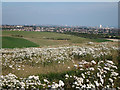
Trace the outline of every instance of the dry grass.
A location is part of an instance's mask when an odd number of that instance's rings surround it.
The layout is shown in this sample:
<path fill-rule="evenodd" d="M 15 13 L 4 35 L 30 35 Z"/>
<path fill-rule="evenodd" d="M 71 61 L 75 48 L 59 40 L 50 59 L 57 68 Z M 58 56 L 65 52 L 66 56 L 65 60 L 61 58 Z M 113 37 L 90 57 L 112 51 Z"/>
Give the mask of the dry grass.
<path fill-rule="evenodd" d="M 3 75 L 6 75 L 10 73 L 13 73 L 19 77 L 26 77 L 30 75 L 46 74 L 51 73 L 60 73 L 66 71 L 72 70 L 74 67 L 74 65 L 72 61 L 66 61 L 66 63 L 65 61 L 63 65 L 63 63 L 58 64 L 60 63 L 53 63 L 49 65 L 44 66 L 44 65 L 41 64 L 36 66 L 25 65 L 25 67 L 21 68 L 25 70 L 17 70 L 13 69 L 15 70 L 7 68 L 3 70 Z M 78 62 L 76 59 L 75 64 L 78 64 Z M 71 68 L 68 68 L 69 67 Z"/>
<path fill-rule="evenodd" d="M 2 71 L 3 75 L 8 75 L 6 74 L 12 73 L 18 76 L 19 77 L 26 77 L 30 75 L 46 74 L 51 73 L 60 73 L 66 71 L 73 70 L 74 66 L 74 65 L 75 64 L 79 64 L 77 63 L 81 60 L 83 60 L 83 58 L 79 58 L 81 59 L 77 59 L 73 61 L 76 63 L 72 64 L 74 63 L 71 61 L 65 61 L 63 65 L 62 61 L 60 64 L 55 62 L 53 62 L 50 64 L 44 66 L 43 64 L 39 64 L 34 66 L 27 65 L 25 64 L 24 63 L 25 67 L 21 68 L 25 70 L 21 70 L 11 69 L 7 67 L 8 68 L 3 68 L 3 73 Z M 114 63 L 118 64 L 117 55 L 118 57 L 118 52 L 114 51 L 112 53 L 112 59 Z M 108 42 L 110 46 L 111 45 L 116 45 L 116 46 L 118 45 L 117 42 Z M 87 46 L 87 44 L 74 44 L 76 45 L 83 46 Z M 92 45 L 90 45 L 88 46 L 92 46 L 100 44 L 101 43 L 95 43 Z M 57 45 L 53 46 L 49 46 L 52 47 L 57 47 Z M 63 46 L 62 44 L 61 46 Z M 90 58 L 89 59 L 90 61 Z M 68 68 L 69 67 L 71 68 Z"/>

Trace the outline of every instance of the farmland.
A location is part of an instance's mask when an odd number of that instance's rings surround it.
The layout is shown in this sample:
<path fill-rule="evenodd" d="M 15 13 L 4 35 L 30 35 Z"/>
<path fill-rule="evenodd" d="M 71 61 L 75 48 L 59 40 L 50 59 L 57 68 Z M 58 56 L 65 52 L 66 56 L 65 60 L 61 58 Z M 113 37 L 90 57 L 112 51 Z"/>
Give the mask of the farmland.
<path fill-rule="evenodd" d="M 81 43 L 86 42 L 91 40 L 87 39 L 71 35 L 59 34 L 60 33 L 46 32 L 34 32 L 20 31 L 4 31 L 2 32 L 3 36 L 7 36 L 16 38 L 20 38 L 28 40 L 38 45 L 39 45 L 39 47 L 47 46 L 56 45 L 61 45 L 70 44 Z M 6 43 L 8 42 L 6 41 L 5 41 Z"/>
<path fill-rule="evenodd" d="M 3 75 L 1 78 L 2 82 L 1 86 L 3 87 L 1 88 L 13 89 L 17 88 L 30 89 L 37 89 L 37 88 L 41 89 L 45 88 L 49 89 L 54 88 L 59 88 L 59 89 L 63 88 L 67 89 L 69 88 L 73 89 L 84 88 L 93 88 L 97 89 L 108 88 L 113 88 L 120 89 L 120 78 L 119 73 L 120 69 L 119 62 L 120 58 L 118 54 L 119 49 L 118 47 L 118 43 L 116 42 L 102 42 L 97 41 L 91 42 L 91 40 L 86 38 L 77 37 L 77 36 L 61 34 L 57 33 L 45 32 L 39 32 L 7 31 L 3 31 L 3 37 L 8 37 L 23 39 L 30 41 L 30 43 L 31 47 L 13 48 L 6 49 L 6 48 L 1 49 L 2 53 L 2 70 Z M 33 47 L 33 44 L 39 46 Z"/>
<path fill-rule="evenodd" d="M 37 47 L 38 45 L 32 42 L 22 38 L 6 37 L 2 37 L 2 41 L 3 43 L 2 44 L 3 48 L 16 48 L 29 47 Z"/>

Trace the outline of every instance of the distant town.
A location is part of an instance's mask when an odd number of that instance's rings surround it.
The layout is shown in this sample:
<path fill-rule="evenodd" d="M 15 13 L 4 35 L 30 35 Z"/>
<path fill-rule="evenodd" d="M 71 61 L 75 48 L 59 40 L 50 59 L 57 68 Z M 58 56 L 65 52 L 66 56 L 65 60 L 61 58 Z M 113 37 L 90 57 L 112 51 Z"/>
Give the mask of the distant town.
<path fill-rule="evenodd" d="M 2 27 L 2 30 L 18 31 L 29 31 L 44 32 L 54 32 L 63 33 L 70 32 L 74 33 L 87 34 L 99 34 L 110 35 L 106 37 L 109 38 L 113 37 L 111 38 L 116 38 L 120 37 L 118 35 L 118 30 L 117 28 L 109 27 L 104 27 L 101 25 L 98 27 L 93 27 L 79 26 L 70 26 L 64 25 L 66 26 L 51 25 L 38 25 L 40 26 L 36 25 L 4 25 L 0 26 L 1 29 Z"/>

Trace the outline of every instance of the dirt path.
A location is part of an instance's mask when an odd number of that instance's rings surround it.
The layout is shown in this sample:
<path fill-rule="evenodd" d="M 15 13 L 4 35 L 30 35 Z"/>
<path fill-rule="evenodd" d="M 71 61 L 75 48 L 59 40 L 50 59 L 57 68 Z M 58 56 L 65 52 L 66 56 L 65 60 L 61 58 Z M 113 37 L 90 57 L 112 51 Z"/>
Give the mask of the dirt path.
<path fill-rule="evenodd" d="M 119 39 L 106 39 L 108 40 L 117 41 L 117 42 L 120 41 Z"/>

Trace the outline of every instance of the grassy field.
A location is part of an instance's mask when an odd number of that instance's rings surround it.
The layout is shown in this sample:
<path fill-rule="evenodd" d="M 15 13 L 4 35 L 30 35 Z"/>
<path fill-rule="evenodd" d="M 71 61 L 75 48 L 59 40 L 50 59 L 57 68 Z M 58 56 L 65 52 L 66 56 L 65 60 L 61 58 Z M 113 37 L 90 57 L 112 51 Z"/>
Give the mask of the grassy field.
<path fill-rule="evenodd" d="M 41 47 L 44 46 L 59 45 L 70 44 L 77 43 L 81 43 L 86 42 L 91 40 L 87 39 L 71 35 L 59 34 L 60 33 L 46 32 L 35 32 L 21 31 L 3 31 L 2 34 L 4 36 L 8 36 L 16 38 L 16 37 L 19 38 L 17 37 L 24 39 L 31 41 L 31 42 L 35 43 Z M 9 40 L 5 41 L 4 40 L 7 40 L 3 38 L 4 39 L 3 41 L 6 43 L 6 44 L 10 42 L 7 41 Z M 15 42 L 10 44 L 11 45 L 15 43 L 18 43 L 14 41 Z"/>
<path fill-rule="evenodd" d="M 111 40 L 99 39 L 90 39 L 76 36 L 72 35 L 60 34 L 61 33 L 47 32 L 35 32 L 29 31 L 31 32 L 27 31 L 3 31 L 2 34 L 4 36 L 3 39 L 3 48 L 7 48 L 11 47 L 14 48 L 12 47 L 27 47 L 25 43 L 28 42 L 30 42 L 28 43 L 27 44 L 29 48 L 30 46 L 33 47 L 35 46 L 40 47 L 46 46 L 59 45 L 66 45 L 79 44 L 91 41 L 94 42 L 104 42 L 109 41 Z M 12 40 L 14 41 L 9 42 L 8 37 L 12 37 L 10 38 L 10 40 Z M 21 42 L 23 43 L 21 43 L 18 40 L 22 40 L 23 39 L 25 39 Z M 13 37 L 17 39 L 17 40 L 15 40 L 12 39 L 11 39 Z M 21 44 L 23 45 L 20 46 L 19 44 L 19 43 Z M 7 36 L 7 39 L 4 37 Z M 31 42 L 29 41 L 33 42 L 34 43 L 30 43 Z M 6 46 L 7 44 L 8 46 L 8 47 Z M 13 44 L 12 42 L 14 42 Z"/>
<path fill-rule="evenodd" d="M 112 40 L 100 39 L 91 39 L 91 41 L 96 42 L 108 42 Z"/>
<path fill-rule="evenodd" d="M 28 89 L 37 88 L 41 89 L 46 88 L 63 88 L 67 89 L 69 88 L 76 89 L 85 85 L 86 85 L 87 88 L 93 88 L 97 89 L 97 87 L 101 89 L 102 88 L 113 88 L 120 87 L 119 82 L 120 82 L 118 72 L 119 74 L 120 69 L 119 60 L 120 58 L 118 54 L 118 43 L 116 42 L 105 42 L 110 40 L 100 39 L 93 39 L 83 38 L 76 36 L 50 32 L 38 32 L 16 31 L 3 31 L 2 38 L 2 40 L 3 48 L 8 48 L 8 49 L 2 49 L 2 68 L 3 80 L 3 88 L 16 88 L 14 87 L 21 88 L 22 85 L 22 87 Z M 54 87 L 54 86 L 58 85 L 60 80 L 64 82 L 64 86 Z M 23 47 L 37 47 L 35 48 L 21 48 Z M 39 79 L 42 84 L 38 86 L 39 82 Z M 48 79 L 49 83 L 45 81 Z M 93 41 L 92 42 L 94 43 L 87 43 L 89 42 Z M 82 82 L 83 83 L 78 83 L 78 82 Z M 15 82 L 17 81 L 18 83 Z M 93 86 L 88 86 L 91 85 Z"/>
<path fill-rule="evenodd" d="M 5 48 L 17 48 L 30 47 L 35 47 L 40 46 L 32 42 L 22 38 L 17 38 L 5 36 L 3 37 L 2 38 L 2 47 Z"/>

